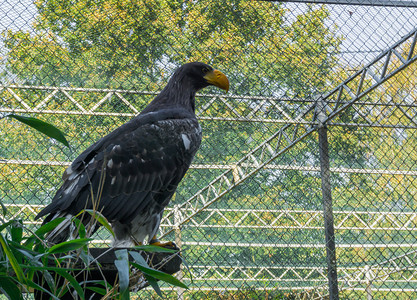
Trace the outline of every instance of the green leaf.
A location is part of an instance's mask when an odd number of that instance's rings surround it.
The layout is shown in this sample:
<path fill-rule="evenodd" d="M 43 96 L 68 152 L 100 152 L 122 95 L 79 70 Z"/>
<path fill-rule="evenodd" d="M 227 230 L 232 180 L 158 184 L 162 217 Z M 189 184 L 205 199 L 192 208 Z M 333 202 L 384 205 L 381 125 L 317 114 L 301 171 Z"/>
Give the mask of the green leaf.
<path fill-rule="evenodd" d="M 68 270 L 63 269 L 62 269 L 55 270 L 56 273 L 65 278 L 69 282 L 71 287 L 74 288 L 78 295 L 81 299 L 85 300 L 84 290 L 80 285 L 76 279 L 68 272 Z"/>
<path fill-rule="evenodd" d="M 85 212 L 87 212 L 98 222 L 103 226 L 111 233 L 113 237 L 115 236 L 114 232 L 110 224 L 106 218 L 99 212 L 92 209 L 84 209 L 76 216 L 78 216 Z"/>
<path fill-rule="evenodd" d="M 52 254 L 57 253 L 64 253 L 69 251 L 76 250 L 82 247 L 92 240 L 93 239 L 89 239 L 83 238 L 85 239 L 76 239 L 60 243 L 49 248 L 48 253 Z"/>
<path fill-rule="evenodd" d="M 4 229 L 9 226 L 15 222 L 15 220 L 11 220 L 7 222 L 0 225 L 0 232 Z"/>
<path fill-rule="evenodd" d="M 78 232 L 79 237 L 81 238 L 85 238 L 86 236 L 86 230 L 84 225 L 81 221 L 81 220 L 75 217 L 73 217 L 72 220 L 72 222 L 74 222 Z"/>
<path fill-rule="evenodd" d="M 32 281 L 28 281 L 27 284 L 28 287 L 32 287 L 33 288 L 41 291 L 50 295 L 53 299 L 57 300 L 61 300 L 59 298 L 54 295 L 49 291 L 43 287 L 39 285 Z"/>
<path fill-rule="evenodd" d="M 115 255 L 116 256 L 118 260 L 124 260 L 128 261 L 128 253 L 126 249 L 119 249 L 121 250 L 116 250 L 114 251 Z"/>
<path fill-rule="evenodd" d="M 149 267 L 145 260 L 140 253 L 133 251 L 129 251 L 129 253 L 137 263 L 145 267 L 146 267 L 150 268 Z"/>
<path fill-rule="evenodd" d="M 59 218 L 54 219 L 43 225 L 37 230 L 35 231 L 36 235 L 41 236 L 45 235 L 44 234 L 49 232 L 56 228 L 57 226 L 65 220 L 68 218 L 62 217 L 61 217 Z"/>
<path fill-rule="evenodd" d="M 119 250 L 115 251 L 115 254 L 118 259 L 114 261 L 115 265 L 118 270 L 119 278 L 119 289 L 121 296 L 121 300 L 126 300 L 130 299 L 129 292 L 129 269 L 128 254 L 126 249 L 121 249 L 123 250 Z"/>
<path fill-rule="evenodd" d="M 163 297 L 160 288 L 156 279 L 151 276 L 147 275 L 148 274 L 143 273 L 144 276 L 147 281 L 152 287 L 155 291 L 160 297 Z"/>
<path fill-rule="evenodd" d="M 189 288 L 183 283 L 173 276 L 169 274 L 159 271 L 149 267 L 145 267 L 137 263 L 131 262 L 131 265 L 135 267 L 144 273 L 154 278 L 171 284 L 185 289 Z"/>
<path fill-rule="evenodd" d="M 1 276 L 0 274 L 0 291 L 4 294 L 10 299 L 15 299 L 20 300 L 20 299 L 24 300 L 21 292 L 19 288 L 14 281 L 8 276 Z"/>
<path fill-rule="evenodd" d="M 142 245 L 138 246 L 132 247 L 137 250 L 141 250 L 147 252 L 151 252 L 170 253 L 175 253 L 179 251 L 177 250 L 164 248 L 164 247 L 157 246 L 151 245 Z"/>
<path fill-rule="evenodd" d="M 69 147 L 69 145 L 64 135 L 59 129 L 52 125 L 48 123 L 38 119 L 31 117 L 27 117 L 11 114 L 10 114 L 6 117 L 10 117 L 15 119 L 27 125 L 48 136 L 49 137 L 54 139 L 60 142 L 66 146 Z"/>
<path fill-rule="evenodd" d="M 88 289 L 92 291 L 101 295 L 106 295 L 107 292 L 106 289 L 97 287 L 88 287 L 90 286 L 86 287 Z"/>
<path fill-rule="evenodd" d="M 39 254 L 36 252 L 26 248 L 21 245 L 14 242 L 10 242 L 9 240 L 9 244 L 11 245 L 19 252 L 27 259 L 29 264 L 32 265 L 41 266 L 42 264 L 40 260 L 43 255 L 46 255 L 44 254 Z"/>
<path fill-rule="evenodd" d="M 5 205 L 4 205 L 2 201 L 0 201 L 0 205 L 2 209 L 3 213 L 3 216 L 6 216 L 8 212 L 7 213 L 7 209 Z"/>
<path fill-rule="evenodd" d="M 11 236 L 13 241 L 19 243 L 22 241 L 23 233 L 23 224 L 22 220 L 14 220 L 16 221 L 12 223 L 11 230 Z"/>
<path fill-rule="evenodd" d="M 131 251 L 129 251 L 130 255 L 133 257 L 136 262 L 137 263 L 131 262 L 133 266 L 137 268 L 145 274 L 152 276 L 153 278 L 158 279 L 176 286 L 188 289 L 188 287 L 172 275 L 159 271 L 149 267 L 144 259 L 139 253 Z"/>
<path fill-rule="evenodd" d="M 54 291 L 56 290 L 56 283 L 57 283 L 55 279 L 53 278 L 56 276 L 52 276 L 52 275 L 49 271 L 45 270 L 44 270 L 38 273 L 38 275 L 39 277 L 41 273 L 44 281 L 45 280 L 49 287 L 49 290 Z"/>
<path fill-rule="evenodd" d="M 87 284 L 94 284 L 103 286 L 105 288 L 103 288 L 96 286 L 93 287 L 91 286 L 86 287 L 86 288 L 98 293 L 102 295 L 106 295 L 112 288 L 112 285 L 104 280 L 86 280 L 88 281 L 84 281 L 80 282 L 80 285 Z"/>
<path fill-rule="evenodd" d="M 65 220 L 67 219 L 63 217 L 61 218 L 57 218 L 43 225 L 37 230 L 35 232 L 33 236 L 28 237 L 24 244 L 26 246 L 30 246 L 34 243 L 33 242 L 37 240 L 37 236 L 38 237 L 42 238 L 44 235 L 45 234 L 51 231 L 56 228 L 59 224 Z"/>
<path fill-rule="evenodd" d="M 84 264 L 88 266 L 88 265 L 92 264 L 90 263 L 94 260 L 94 256 L 93 258 L 89 253 L 88 255 L 88 251 L 82 251 L 79 255 L 81 256 L 79 256 L 84 263 Z M 97 263 L 98 265 L 98 262 Z"/>
<path fill-rule="evenodd" d="M 129 296 L 129 266 L 128 261 L 122 260 L 115 260 L 114 262 L 117 269 L 118 269 L 119 279 L 119 285 L 120 289 L 121 299 L 126 300 L 130 299 Z"/>
<path fill-rule="evenodd" d="M 83 290 L 80 285 L 75 278 L 71 275 L 70 271 L 72 272 L 76 272 L 81 271 L 81 269 L 69 268 L 50 267 L 45 265 L 41 266 L 23 266 L 26 268 L 30 270 L 32 270 L 41 271 L 44 277 L 44 278 L 48 283 L 51 288 L 54 288 L 55 282 L 51 275 L 50 271 L 54 272 L 63 277 L 69 281 L 71 286 L 79 293 L 80 297 L 82 296 L 84 298 Z M 43 287 L 40 289 L 44 291 Z M 48 294 L 50 294 L 51 295 L 49 291 Z M 57 299 L 59 298 L 54 297 Z"/>
<path fill-rule="evenodd" d="M 18 281 L 24 284 L 26 283 L 26 279 L 24 275 L 23 271 L 18 262 L 16 258 L 12 252 L 7 242 L 4 238 L 2 234 L 0 234 L 0 243 L 6 256 L 8 259 L 17 277 Z"/>
<path fill-rule="evenodd" d="M 68 272 L 68 271 L 77 272 L 75 271 L 80 271 L 83 269 L 75 268 L 69 268 L 53 267 L 44 265 L 42 266 L 26 266 L 26 265 L 22 267 L 26 267 L 28 269 L 41 271 L 45 270 L 50 271 L 59 271 L 64 270 Z"/>
<path fill-rule="evenodd" d="M 193 276 L 191 270 L 190 272 L 190 268 L 186 260 L 180 255 L 179 254 L 180 260 L 181 258 L 182 263 L 186 268 L 188 271 L 191 281 L 192 285 L 193 283 Z"/>

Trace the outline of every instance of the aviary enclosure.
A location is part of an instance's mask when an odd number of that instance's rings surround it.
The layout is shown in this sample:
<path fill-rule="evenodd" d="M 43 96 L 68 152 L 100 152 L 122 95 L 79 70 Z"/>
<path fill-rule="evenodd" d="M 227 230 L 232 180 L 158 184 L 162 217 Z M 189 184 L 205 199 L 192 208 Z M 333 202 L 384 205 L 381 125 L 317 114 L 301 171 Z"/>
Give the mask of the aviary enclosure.
<path fill-rule="evenodd" d="M 1 0 L 0 5 L 0 112 L 3 116 L 11 113 L 35 117 L 54 124 L 66 134 L 71 150 L 10 119 L 0 119 L 0 199 L 8 207 L 8 218 L 20 218 L 27 227 L 35 228 L 41 224 L 33 219 L 37 212 L 49 202 L 59 186 L 62 173 L 74 158 L 92 143 L 136 114 L 159 92 L 176 67 L 188 61 L 203 61 L 220 69 L 230 78 L 231 90 L 225 95 L 213 89 L 198 95 L 196 111 L 203 130 L 203 144 L 165 214 L 161 227 L 163 239 L 177 241 L 187 262 L 177 277 L 190 287 L 186 290 L 162 284 L 162 291 L 168 299 L 392 299 L 412 299 L 417 297 L 416 255 L 417 251 L 417 64 L 417 2 L 396 0 L 298 1 L 191 1 L 186 0 L 126 1 Z M 101 230 L 94 238 L 91 247 L 108 245 L 110 236 Z M 158 296 L 150 289 L 135 294 L 138 300 Z"/>

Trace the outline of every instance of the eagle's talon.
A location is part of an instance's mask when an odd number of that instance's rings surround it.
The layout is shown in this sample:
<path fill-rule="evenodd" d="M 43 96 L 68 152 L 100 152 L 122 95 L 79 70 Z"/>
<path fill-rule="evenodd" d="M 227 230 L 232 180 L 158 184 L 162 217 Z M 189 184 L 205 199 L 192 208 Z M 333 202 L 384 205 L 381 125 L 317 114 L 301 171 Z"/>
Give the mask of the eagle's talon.
<path fill-rule="evenodd" d="M 165 248 L 172 248 L 176 250 L 176 249 L 180 250 L 179 249 L 175 243 L 171 241 L 165 242 L 161 242 L 157 239 L 153 239 L 150 241 L 150 245 L 155 246 L 157 246 Z"/>

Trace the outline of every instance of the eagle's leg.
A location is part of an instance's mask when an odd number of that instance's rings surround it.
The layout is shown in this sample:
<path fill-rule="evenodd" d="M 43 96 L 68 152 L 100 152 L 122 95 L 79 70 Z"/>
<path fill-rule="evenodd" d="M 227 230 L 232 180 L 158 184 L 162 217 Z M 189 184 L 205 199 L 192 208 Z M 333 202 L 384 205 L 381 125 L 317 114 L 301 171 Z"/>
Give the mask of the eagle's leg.
<path fill-rule="evenodd" d="M 166 247 L 170 247 L 177 248 L 176 244 L 175 243 L 171 241 L 165 242 L 160 242 L 156 235 L 150 240 L 149 244 L 155 246 Z"/>

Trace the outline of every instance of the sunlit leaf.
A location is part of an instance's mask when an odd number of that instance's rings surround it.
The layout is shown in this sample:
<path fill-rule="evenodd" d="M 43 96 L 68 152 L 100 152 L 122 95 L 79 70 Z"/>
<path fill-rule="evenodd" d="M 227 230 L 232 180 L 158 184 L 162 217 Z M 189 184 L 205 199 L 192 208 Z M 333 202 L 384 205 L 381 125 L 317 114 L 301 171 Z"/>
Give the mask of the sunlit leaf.
<path fill-rule="evenodd" d="M 49 248 L 48 253 L 52 254 L 57 253 L 63 253 L 78 249 L 82 247 L 92 240 L 93 239 L 89 239 L 83 238 L 85 239 L 76 239 L 60 243 Z"/>

